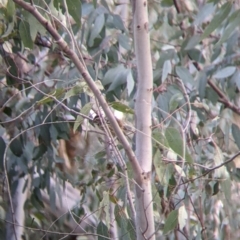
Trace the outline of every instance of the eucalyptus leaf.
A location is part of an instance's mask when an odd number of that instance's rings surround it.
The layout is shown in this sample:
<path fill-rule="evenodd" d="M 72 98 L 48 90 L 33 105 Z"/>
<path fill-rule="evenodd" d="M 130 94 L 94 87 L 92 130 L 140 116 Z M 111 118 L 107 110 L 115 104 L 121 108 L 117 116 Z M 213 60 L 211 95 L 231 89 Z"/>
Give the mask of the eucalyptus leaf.
<path fill-rule="evenodd" d="M 183 143 L 183 139 L 180 133 L 177 129 L 169 127 L 170 128 L 167 128 L 165 132 L 165 136 L 167 140 L 169 145 L 173 151 L 177 154 L 182 157 L 184 157 L 183 154 L 183 148 L 185 147 L 185 158 L 188 163 L 193 163 L 192 157 L 191 156 L 188 152 L 187 150 Z"/>
<path fill-rule="evenodd" d="M 212 76 L 215 78 L 221 79 L 222 78 L 226 78 L 232 76 L 236 70 L 236 67 L 234 66 L 230 66 L 226 67 L 218 71 Z"/>
<path fill-rule="evenodd" d="M 178 223 L 178 210 L 174 210 L 170 212 L 166 220 L 164 225 L 163 234 L 165 235 L 171 232 L 177 227 Z"/>
<path fill-rule="evenodd" d="M 134 114 L 134 111 L 126 105 L 120 102 L 111 102 L 110 106 L 114 109 L 124 113 L 130 114 Z"/>
<path fill-rule="evenodd" d="M 232 133 L 235 141 L 239 149 L 240 149 L 240 131 L 239 127 L 235 124 L 232 124 Z"/>
<path fill-rule="evenodd" d="M 209 24 L 205 29 L 202 35 L 201 36 L 201 40 L 202 40 L 207 37 L 215 30 L 216 30 L 227 17 L 231 10 L 232 6 L 233 5 L 229 2 L 228 2 L 223 5 L 222 6 L 212 20 Z"/>
<path fill-rule="evenodd" d="M 4 160 L 3 162 L 4 158 L 4 155 L 6 147 L 6 146 L 5 142 L 1 136 L 0 137 L 0 168 L 3 172 Z"/>
<path fill-rule="evenodd" d="M 81 0 L 75 0 L 73 1 L 66 1 L 68 8 L 69 13 L 73 18 L 78 26 L 80 27 L 81 25 Z"/>
<path fill-rule="evenodd" d="M 108 240 L 109 238 L 109 234 L 107 226 L 101 221 L 100 221 L 97 227 L 97 230 L 98 238 L 96 239 L 101 240 Z"/>
<path fill-rule="evenodd" d="M 19 33 L 25 47 L 27 47 L 31 49 L 33 48 L 33 41 L 30 34 L 30 29 L 31 31 L 29 23 L 25 21 L 21 21 L 19 27 Z"/>
<path fill-rule="evenodd" d="M 216 4 L 215 6 L 211 1 L 211 3 L 207 3 L 204 5 L 202 7 L 198 12 L 196 18 L 195 16 L 194 25 L 198 25 L 197 26 L 202 24 L 205 20 L 205 19 L 213 14 L 216 8 Z"/>
<path fill-rule="evenodd" d="M 179 78 L 185 83 L 187 82 L 193 85 L 194 85 L 194 80 L 192 76 L 189 71 L 185 68 L 184 67 L 176 66 L 176 72 Z"/>

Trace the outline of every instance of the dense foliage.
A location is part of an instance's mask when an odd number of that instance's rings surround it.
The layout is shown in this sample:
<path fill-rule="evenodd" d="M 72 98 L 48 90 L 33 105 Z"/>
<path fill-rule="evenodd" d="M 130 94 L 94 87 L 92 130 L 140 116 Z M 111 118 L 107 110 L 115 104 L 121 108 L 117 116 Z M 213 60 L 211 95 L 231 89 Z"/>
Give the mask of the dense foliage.
<path fill-rule="evenodd" d="M 135 239 L 135 232 L 133 216 L 126 196 L 126 181 L 129 181 L 132 190 L 135 183 L 131 180 L 134 170 L 128 162 L 121 145 L 116 140 L 106 145 L 102 132 L 107 132 L 106 127 L 99 126 L 91 115 L 91 108 L 98 112 L 93 94 L 68 56 L 64 55 L 45 27 L 38 22 L 32 14 L 20 8 L 11 0 L 0 2 L 0 122 L 0 152 L 2 184 L 0 234 L 2 240 L 5 236 L 5 219 L 8 209 L 9 191 L 14 192 L 18 178 L 27 175 L 31 176 L 24 186 L 30 185 L 29 195 L 24 207 L 26 217 L 25 222 L 25 239 L 38 238 L 40 233 L 43 239 L 59 239 L 58 232 L 72 233 L 73 229 L 67 223 L 72 218 L 78 222 L 90 212 L 95 216 L 93 226 L 88 230 L 104 236 L 109 236 L 111 215 L 113 214 L 117 224 L 119 239 Z M 239 205 L 238 198 L 240 131 L 240 100 L 239 39 L 240 12 L 238 3 L 231 1 L 177 1 L 163 0 L 161 1 L 149 1 L 149 25 L 154 79 L 153 98 L 152 115 L 153 147 L 153 175 L 154 209 L 157 239 L 176 239 L 180 232 L 181 239 L 239 239 Z M 47 1 L 32 1 L 37 9 L 54 27 L 70 47 L 83 54 L 83 61 L 92 77 L 112 108 L 125 114 L 123 130 L 134 149 L 134 121 L 134 100 L 137 86 L 136 61 L 133 47 L 131 9 L 129 3 L 125 10 L 130 17 L 125 18 L 116 11 L 125 4 L 115 4 L 111 1 L 70 1 L 51 0 Z M 77 156 L 78 167 L 73 174 L 64 173 L 56 166 L 64 161 L 58 155 L 58 139 L 69 139 L 70 128 L 81 131 L 90 132 L 92 147 L 86 156 Z M 68 181 L 82 198 L 74 209 L 59 217 L 53 214 L 57 201 L 61 200 L 65 204 L 58 190 L 60 186 L 65 186 Z M 126 163 L 129 178 L 124 178 L 125 174 L 112 149 L 114 144 Z M 58 179 L 54 189 L 50 183 L 53 175 Z M 50 199 L 46 203 L 43 195 L 44 189 Z M 35 229 L 51 230 L 48 238 L 44 232 Z M 113 206 L 113 213 L 105 206 Z M 9 180 L 9 187 L 5 182 L 6 176 Z"/>

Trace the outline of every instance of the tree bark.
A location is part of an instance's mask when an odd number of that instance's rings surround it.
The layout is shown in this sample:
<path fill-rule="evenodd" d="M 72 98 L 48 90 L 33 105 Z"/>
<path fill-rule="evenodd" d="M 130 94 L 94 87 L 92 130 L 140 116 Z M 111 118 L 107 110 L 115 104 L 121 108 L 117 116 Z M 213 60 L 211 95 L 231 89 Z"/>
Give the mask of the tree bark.
<path fill-rule="evenodd" d="M 18 179 L 17 187 L 12 195 L 12 205 L 13 209 L 12 210 L 9 204 L 9 208 L 6 219 L 7 219 L 6 230 L 6 240 L 21 240 L 24 232 L 25 218 L 24 205 L 27 198 L 28 190 L 28 186 L 24 191 L 24 187 L 26 183 L 28 177 L 22 177 Z"/>
<path fill-rule="evenodd" d="M 136 156 L 142 169 L 141 178 L 139 185 L 136 185 L 136 226 L 137 238 L 138 240 L 149 239 L 155 239 L 154 231 L 155 232 L 153 213 L 152 200 L 151 172 L 152 170 L 152 150 L 151 127 L 152 93 L 153 82 L 152 69 L 152 65 L 150 49 L 150 42 L 148 28 L 148 18 L 147 1 L 141 0 L 133 0 L 134 34 L 134 41 L 137 64 L 138 81 L 137 82 L 137 94 L 135 104 L 136 130 Z"/>

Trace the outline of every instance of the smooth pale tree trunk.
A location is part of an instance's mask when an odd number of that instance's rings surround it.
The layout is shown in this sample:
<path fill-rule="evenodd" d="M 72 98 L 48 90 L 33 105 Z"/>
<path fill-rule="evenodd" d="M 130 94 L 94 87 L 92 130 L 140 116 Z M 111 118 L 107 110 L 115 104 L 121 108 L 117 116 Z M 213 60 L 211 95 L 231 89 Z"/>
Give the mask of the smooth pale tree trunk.
<path fill-rule="evenodd" d="M 22 177 L 17 180 L 17 186 L 13 194 L 12 195 L 12 208 L 9 204 L 9 209 L 7 214 L 7 218 L 6 218 L 8 223 L 6 225 L 6 240 L 21 240 L 24 232 L 25 218 L 24 205 L 27 198 L 28 191 L 28 187 L 24 189 L 28 177 Z"/>
<path fill-rule="evenodd" d="M 147 0 L 133 0 L 133 11 L 134 25 L 133 29 L 134 33 L 134 41 L 137 64 L 137 71 L 138 75 L 137 79 L 137 94 L 135 102 L 136 132 L 136 156 L 142 169 L 142 175 L 138 183 L 140 186 L 136 185 L 136 192 L 135 196 L 136 206 L 136 226 L 137 238 L 138 240 L 147 239 L 155 239 L 154 231 L 155 232 L 153 213 L 151 177 L 152 165 L 152 155 L 151 122 L 151 109 L 153 80 L 152 71 L 152 66 L 150 48 L 150 43 L 148 25 L 148 17 Z"/>

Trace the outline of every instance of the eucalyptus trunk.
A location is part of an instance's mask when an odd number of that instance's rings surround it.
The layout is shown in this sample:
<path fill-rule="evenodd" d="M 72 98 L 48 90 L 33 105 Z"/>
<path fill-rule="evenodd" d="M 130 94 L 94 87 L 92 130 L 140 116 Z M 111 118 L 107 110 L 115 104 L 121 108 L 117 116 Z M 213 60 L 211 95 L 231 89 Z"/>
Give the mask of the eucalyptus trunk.
<path fill-rule="evenodd" d="M 135 197 L 136 201 L 136 223 L 137 239 L 155 239 L 155 231 L 153 214 L 152 195 L 151 177 L 152 165 L 152 155 L 151 122 L 152 89 L 153 85 L 152 66 L 150 48 L 150 43 L 148 25 L 148 16 L 147 1 L 143 0 L 133 0 L 134 35 L 135 55 L 136 53 L 138 79 L 137 84 L 137 94 L 135 104 L 136 130 L 137 128 L 136 137 L 136 156 L 142 171 L 141 177 L 138 182 L 139 186 L 137 184 Z"/>

